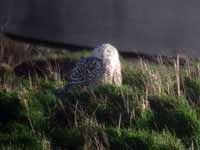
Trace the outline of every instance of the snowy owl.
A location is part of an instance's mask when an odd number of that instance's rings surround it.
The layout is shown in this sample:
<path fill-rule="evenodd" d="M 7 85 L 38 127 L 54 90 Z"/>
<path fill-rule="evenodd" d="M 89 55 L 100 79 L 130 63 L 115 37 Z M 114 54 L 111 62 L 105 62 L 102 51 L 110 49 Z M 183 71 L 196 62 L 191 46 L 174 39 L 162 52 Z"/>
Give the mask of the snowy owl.
<path fill-rule="evenodd" d="M 75 66 L 72 70 L 70 76 L 68 84 L 61 90 L 65 92 L 72 88 L 76 86 L 90 86 L 108 83 L 111 84 L 115 84 L 113 85 L 119 86 L 122 84 L 121 65 L 118 52 L 116 48 L 109 44 L 102 44 L 94 49 L 91 55 L 92 56 L 81 58 L 80 60 Z"/>

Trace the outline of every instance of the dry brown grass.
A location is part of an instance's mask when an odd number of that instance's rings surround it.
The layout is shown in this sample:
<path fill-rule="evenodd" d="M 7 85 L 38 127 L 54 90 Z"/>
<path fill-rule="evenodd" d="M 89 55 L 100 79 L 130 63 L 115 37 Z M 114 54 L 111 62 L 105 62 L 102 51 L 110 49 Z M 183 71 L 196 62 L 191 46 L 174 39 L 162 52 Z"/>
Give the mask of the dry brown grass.
<path fill-rule="evenodd" d="M 2 36 L 0 38 L 0 64 L 6 64 L 12 66 L 10 67 L 14 67 L 19 64 L 23 61 L 30 58 L 31 54 L 31 48 L 30 44 L 24 42 L 18 41 L 15 40 L 8 37 Z"/>

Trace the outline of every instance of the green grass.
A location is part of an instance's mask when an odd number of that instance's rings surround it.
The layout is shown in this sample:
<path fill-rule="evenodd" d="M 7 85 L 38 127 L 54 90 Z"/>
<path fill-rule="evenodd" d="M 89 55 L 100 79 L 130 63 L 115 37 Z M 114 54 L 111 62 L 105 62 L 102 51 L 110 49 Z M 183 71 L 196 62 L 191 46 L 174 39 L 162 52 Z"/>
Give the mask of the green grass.
<path fill-rule="evenodd" d="M 189 100 L 189 102 L 194 104 L 198 106 L 200 105 L 200 81 L 199 77 L 198 79 L 192 79 L 187 77 L 184 79 L 185 91 L 186 95 L 188 100 Z"/>
<path fill-rule="evenodd" d="M 80 147 L 84 147 L 87 149 L 96 149 L 100 146 L 107 149 L 114 150 L 135 150 L 133 149 L 142 150 L 184 150 L 185 148 L 181 141 L 174 136 L 167 132 L 160 133 L 145 131 L 140 131 L 115 128 L 108 128 L 104 129 L 100 128 L 90 128 L 86 130 L 83 130 L 83 128 L 75 128 L 73 129 L 67 129 L 59 131 L 58 130 L 56 135 L 53 135 L 54 139 L 54 141 L 57 145 L 58 146 L 65 147 L 68 149 L 73 149 L 78 150 L 82 148 Z"/>
<path fill-rule="evenodd" d="M 150 103 L 151 111 L 145 113 L 143 117 L 139 119 L 138 123 L 138 127 L 141 128 L 148 129 L 152 129 L 156 131 L 165 131 L 165 130 L 169 131 L 173 133 L 179 138 L 187 145 L 191 145 L 192 141 L 198 145 L 200 141 L 200 122 L 197 115 L 195 111 L 190 107 L 185 99 L 177 99 L 176 97 L 168 96 L 153 96 L 148 98 L 148 99 Z"/>
<path fill-rule="evenodd" d="M 94 150 L 106 149 L 107 150 L 131 150 L 135 149 L 142 150 L 178 150 L 191 149 L 198 150 L 200 146 L 200 113 L 199 109 L 200 85 L 198 73 L 192 73 L 193 66 L 188 67 L 182 66 L 180 75 L 181 81 L 181 96 L 177 96 L 176 79 L 176 72 L 173 66 L 147 63 L 143 61 L 135 61 L 132 63 L 123 60 L 123 86 L 117 87 L 110 85 L 105 85 L 87 88 L 77 88 L 66 94 L 62 101 L 54 94 L 56 89 L 63 86 L 65 81 L 47 79 L 35 77 L 21 78 L 10 74 L 1 78 L 0 93 L 0 149 L 12 150 L 17 149 L 49 150 L 53 149 Z M 75 62 L 82 56 L 88 56 L 88 51 L 74 53 L 68 52 L 62 55 L 51 54 L 45 58 L 33 58 L 36 60 L 49 59 L 64 60 L 70 62 Z M 144 110 L 144 102 L 148 101 L 149 105 Z"/>
<path fill-rule="evenodd" d="M 103 85 L 105 86 L 100 86 L 93 88 L 84 89 L 82 90 L 78 88 L 72 92 L 66 93 L 66 99 L 62 101 L 62 105 L 59 105 L 55 114 L 55 117 L 58 125 L 63 123 L 65 119 L 67 127 L 67 119 L 73 127 L 74 125 L 74 118 L 76 117 L 78 124 L 82 124 L 87 117 L 95 118 L 96 121 L 107 126 L 118 126 L 119 122 L 121 127 L 126 127 L 131 126 L 135 118 L 141 114 L 142 110 L 142 102 L 140 98 L 141 97 L 141 93 L 136 92 L 129 86 L 116 87 L 111 85 Z M 65 118 L 65 114 L 67 114 L 66 116 Z M 63 114 L 64 116 L 60 115 Z M 64 105 L 64 110 L 63 108 Z"/>

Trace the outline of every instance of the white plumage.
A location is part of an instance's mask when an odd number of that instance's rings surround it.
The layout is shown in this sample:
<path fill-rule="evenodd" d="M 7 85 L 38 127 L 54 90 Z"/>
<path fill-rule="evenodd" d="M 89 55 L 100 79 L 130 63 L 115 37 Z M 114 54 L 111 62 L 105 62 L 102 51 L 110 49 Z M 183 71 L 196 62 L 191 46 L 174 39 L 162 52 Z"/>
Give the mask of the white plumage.
<path fill-rule="evenodd" d="M 116 48 L 109 44 L 102 44 L 94 49 L 91 56 L 89 57 L 81 58 L 80 60 L 75 66 L 72 70 L 70 76 L 68 84 L 63 88 L 64 93 L 65 92 L 71 89 L 76 86 L 91 86 L 108 83 L 113 84 L 119 86 L 122 84 L 121 65 L 118 52 Z"/>

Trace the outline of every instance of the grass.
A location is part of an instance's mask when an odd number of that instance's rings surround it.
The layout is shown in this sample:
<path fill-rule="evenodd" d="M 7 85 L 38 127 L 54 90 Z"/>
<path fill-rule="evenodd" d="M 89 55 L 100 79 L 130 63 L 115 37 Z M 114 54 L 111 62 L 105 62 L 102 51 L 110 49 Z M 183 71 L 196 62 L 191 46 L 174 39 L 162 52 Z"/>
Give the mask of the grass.
<path fill-rule="evenodd" d="M 164 149 L 177 150 L 181 150 L 185 149 L 184 145 L 181 142 L 181 141 L 174 136 L 167 132 L 164 132 L 159 134 L 155 132 L 130 130 L 125 129 L 113 128 L 108 128 L 104 129 L 100 128 L 91 128 L 84 132 L 81 128 L 77 128 L 75 129 L 68 130 L 66 129 L 56 133 L 59 133 L 59 135 L 54 135 L 54 141 L 57 141 L 57 144 L 61 146 L 66 147 L 69 149 L 75 149 L 77 150 L 82 148 L 80 147 L 84 147 L 86 149 L 99 149 L 101 148 L 113 150 L 131 150 L 135 149 L 140 150 L 157 150 Z"/>
<path fill-rule="evenodd" d="M 130 126 L 134 122 L 134 118 L 140 115 L 142 111 L 142 100 L 140 99 L 141 93 L 135 92 L 130 86 L 115 87 L 111 85 L 105 85 L 97 87 L 82 90 L 78 89 L 74 90 L 76 91 L 71 92 L 66 95 L 66 99 L 62 102 L 62 106 L 58 106 L 55 116 L 58 125 L 63 124 L 64 120 L 69 121 L 70 123 L 74 122 L 76 125 L 83 124 L 84 121 L 87 120 L 87 116 L 95 119 L 99 123 L 103 124 L 107 126 L 117 126 L 126 127 Z M 75 117 L 78 120 L 73 121 Z M 63 114 L 67 113 L 67 116 Z M 61 117 L 62 113 L 64 117 Z M 75 108 L 72 107 L 75 106 Z M 74 124 L 71 125 L 74 126 Z M 63 108 L 64 105 L 64 110 Z M 120 123 L 119 121 L 120 118 Z"/>
<path fill-rule="evenodd" d="M 48 77 L 49 71 L 41 77 L 37 76 L 37 72 L 33 77 L 26 74 L 26 78 L 21 76 L 17 76 L 11 71 L 4 73 L 0 78 L 0 149 L 10 150 L 15 149 L 55 150 L 60 149 L 89 150 L 131 150 L 135 149 L 142 150 L 178 150 L 191 149 L 198 150 L 200 146 L 200 111 L 199 107 L 200 87 L 198 66 L 198 62 L 180 66 L 180 71 L 178 71 L 171 65 L 158 64 L 146 62 L 142 60 L 128 61 L 122 58 L 123 66 L 122 72 L 123 76 L 123 86 L 117 87 L 110 85 L 104 85 L 91 88 L 77 88 L 65 95 L 65 99 L 61 100 L 55 96 L 54 91 L 64 85 L 66 81 L 61 80 L 57 78 L 52 79 Z M 34 56 L 32 60 L 47 63 L 52 60 L 59 64 L 60 60 L 65 64 L 69 66 L 76 62 L 82 56 L 87 56 L 89 52 L 85 51 L 83 52 L 66 52 L 62 54 L 55 53 L 45 56 Z M 179 75 L 180 83 L 180 89 L 177 89 L 177 75 Z"/>
<path fill-rule="evenodd" d="M 187 145 L 191 145 L 191 143 L 195 141 L 197 145 L 199 144 L 200 126 L 200 122 L 196 113 L 192 108 L 192 107 L 188 105 L 184 98 L 179 100 L 175 97 L 169 96 L 153 96 L 148 98 L 149 102 L 150 102 L 151 112 L 145 112 L 150 114 L 145 114 L 144 117 L 140 118 L 138 122 L 138 127 L 141 128 L 148 129 L 152 129 L 159 132 L 159 131 L 163 131 L 167 130 L 173 133 L 179 138 Z"/>

